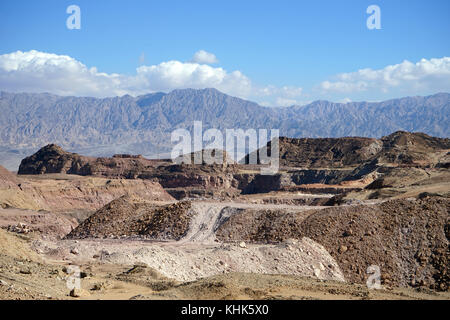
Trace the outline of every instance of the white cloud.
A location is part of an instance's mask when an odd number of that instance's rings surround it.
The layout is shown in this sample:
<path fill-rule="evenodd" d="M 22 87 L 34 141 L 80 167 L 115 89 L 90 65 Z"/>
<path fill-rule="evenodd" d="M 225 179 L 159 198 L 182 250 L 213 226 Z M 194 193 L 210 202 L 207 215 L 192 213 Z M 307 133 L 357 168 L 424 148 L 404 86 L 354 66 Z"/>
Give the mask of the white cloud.
<path fill-rule="evenodd" d="M 418 63 L 413 63 L 406 60 L 399 64 L 393 65 L 389 65 L 382 69 L 375 70 L 368 68 L 349 73 L 345 73 L 337 75 L 335 81 L 325 81 L 320 84 L 320 88 L 324 92 L 333 92 L 344 93 L 365 92 L 369 91 L 372 93 L 376 92 L 387 93 L 391 91 L 400 91 L 415 94 L 424 90 L 443 91 L 448 91 L 450 88 L 450 57 L 445 57 L 428 60 L 423 58 Z"/>
<path fill-rule="evenodd" d="M 204 64 L 214 64 L 219 62 L 215 55 L 213 54 L 203 50 L 200 50 L 196 52 L 191 60 L 191 62 L 195 63 Z"/>
<path fill-rule="evenodd" d="M 167 92 L 175 89 L 192 88 L 198 89 L 213 87 L 225 93 L 239 97 L 258 101 L 262 97 L 272 105 L 276 105 L 277 99 L 293 99 L 301 94 L 301 88 L 268 86 L 264 88 L 254 86 L 249 78 L 239 71 L 233 71 L 229 72 L 222 68 L 193 62 L 168 61 L 155 65 L 143 65 L 137 68 L 135 75 L 111 74 L 100 72 L 94 67 L 90 68 L 70 56 L 41 52 L 33 50 L 26 52 L 19 51 L 7 54 L 0 55 L 0 90 L 16 92 L 48 92 L 61 95 L 87 96 L 102 97 L 129 94 L 134 96 L 147 93 L 160 91 Z"/>
<path fill-rule="evenodd" d="M 353 101 L 349 98 L 347 97 L 345 98 L 344 98 L 338 101 L 340 103 L 344 103 L 344 104 L 352 102 Z"/>
<path fill-rule="evenodd" d="M 339 74 L 332 80 L 324 81 L 307 93 L 301 87 L 289 86 L 278 87 L 271 85 L 262 86 L 253 84 L 251 80 L 239 70 L 230 71 L 204 63 L 196 62 L 167 61 L 154 65 L 140 65 L 134 75 L 99 72 L 96 67 L 88 67 L 81 62 L 67 55 L 60 55 L 32 50 L 27 52 L 17 51 L 12 53 L 0 55 L 0 90 L 15 92 L 48 92 L 61 95 L 87 96 L 102 97 L 129 94 L 134 96 L 158 91 L 169 92 L 175 89 L 192 88 L 198 89 L 214 87 L 227 94 L 255 101 L 268 106 L 284 106 L 304 104 L 308 101 L 325 98 L 335 101 L 378 100 L 407 95 L 423 95 L 450 90 L 450 57 L 437 59 L 423 59 L 416 63 L 406 61 L 377 70 L 369 69 L 362 69 L 355 72 Z M 142 61 L 145 56 L 141 55 Z"/>
<path fill-rule="evenodd" d="M 297 100 L 293 99 L 279 97 L 274 101 L 276 101 L 276 105 L 282 107 L 286 107 L 294 105 L 298 105 L 300 103 Z"/>
<path fill-rule="evenodd" d="M 214 87 L 227 93 L 245 97 L 250 94 L 252 89 L 250 80 L 239 71 L 228 72 L 222 68 L 216 68 L 203 64 L 174 61 L 163 62 L 157 65 L 146 66 L 144 65 L 137 68 L 136 75 L 131 76 L 116 74 L 110 74 L 99 72 L 96 67 L 89 68 L 82 63 L 68 56 L 41 52 L 33 50 L 25 52 L 18 51 L 13 53 L 0 55 L 0 88 L 7 91 L 48 92 L 65 95 L 89 95 L 99 97 L 128 94 L 135 95 L 158 91 L 168 92 L 174 89 L 187 88 L 197 88 Z"/>
<path fill-rule="evenodd" d="M 42 92 L 49 92 L 64 95 L 90 95 L 95 96 L 122 95 L 127 92 L 121 89 L 121 84 L 126 81 L 126 77 L 118 74 L 109 74 L 98 72 L 95 67 L 89 68 L 80 62 L 68 56 L 46 53 L 33 50 L 28 52 L 23 52 L 19 51 L 8 54 L 0 55 L 0 88 L 7 91 Z"/>
<path fill-rule="evenodd" d="M 186 63 L 178 61 L 163 62 L 157 65 L 147 66 L 142 66 L 137 69 L 137 75 L 133 84 L 129 89 L 140 90 L 145 92 L 152 91 L 168 91 L 179 88 L 191 88 L 198 89 L 208 87 L 213 87 L 224 92 L 231 93 L 238 96 L 246 96 L 252 92 L 251 81 L 239 71 L 228 72 L 222 68 L 215 68 L 208 65 L 193 63 Z"/>

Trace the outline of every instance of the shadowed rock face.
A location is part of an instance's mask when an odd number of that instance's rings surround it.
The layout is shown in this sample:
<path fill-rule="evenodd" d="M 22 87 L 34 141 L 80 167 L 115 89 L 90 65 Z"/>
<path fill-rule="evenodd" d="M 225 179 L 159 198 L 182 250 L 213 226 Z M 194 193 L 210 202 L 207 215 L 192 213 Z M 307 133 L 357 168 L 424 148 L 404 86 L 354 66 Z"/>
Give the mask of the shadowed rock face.
<path fill-rule="evenodd" d="M 373 163 L 406 164 L 428 165 L 436 161 L 433 156 L 435 152 L 441 152 L 450 149 L 450 139 L 433 137 L 427 135 L 423 133 L 414 133 L 398 131 L 380 139 L 354 137 L 332 138 L 303 138 L 299 139 L 293 138 L 279 137 L 279 143 L 280 165 L 288 167 L 321 168 L 339 168 L 352 167 Z M 269 142 L 266 147 L 257 151 L 259 164 L 259 152 L 266 152 L 270 155 L 271 142 Z M 242 162 L 248 164 L 250 155 L 247 155 Z"/>
<path fill-rule="evenodd" d="M 423 133 L 414 133 L 399 131 L 382 138 L 383 148 L 381 152 L 377 156 L 378 162 L 394 163 L 399 164 L 428 164 L 433 161 L 433 153 L 442 150 L 446 150 L 450 149 L 450 139 L 433 137 Z"/>
<path fill-rule="evenodd" d="M 37 152 L 31 156 L 23 159 L 19 168 L 18 174 L 33 174 L 56 173 L 77 173 L 89 162 L 89 158 L 80 156 L 78 154 L 66 152 L 59 145 L 51 144 L 42 148 Z"/>
<path fill-rule="evenodd" d="M 280 165 L 288 167 L 301 167 L 310 169 L 325 168 L 342 168 L 374 163 L 415 164 L 426 165 L 433 161 L 432 153 L 450 149 L 450 139 L 431 137 L 422 133 L 411 133 L 399 131 L 381 139 L 351 137 L 337 138 L 299 139 L 280 137 Z M 150 160 L 139 156 L 123 154 L 116 155 L 111 158 L 97 158 L 81 156 L 75 153 L 67 152 L 53 143 L 44 147 L 31 156 L 23 159 L 19 168 L 19 174 L 63 173 L 73 174 L 129 178 L 150 177 L 158 174 L 197 173 L 203 175 L 234 171 L 237 167 L 229 161 L 226 152 L 222 151 L 221 155 L 225 160 L 223 165 L 187 165 L 183 164 L 177 165 L 172 164 L 170 160 Z M 187 160 L 194 160 L 194 153 L 186 156 Z M 250 155 L 245 158 L 247 164 Z M 270 154 L 270 141 L 268 146 Z"/>
<path fill-rule="evenodd" d="M 31 156 L 22 160 L 18 175 L 37 175 L 47 173 L 61 173 L 100 177 L 132 179 L 142 179 L 156 181 L 164 188 L 175 188 L 179 189 L 187 187 L 213 190 L 218 189 L 222 190 L 229 189 L 233 193 L 235 182 L 232 177 L 236 169 L 236 165 L 230 162 L 225 152 L 222 153 L 225 160 L 223 164 L 202 165 L 186 164 L 173 164 L 171 160 L 152 160 L 137 156 L 125 154 L 114 155 L 110 158 L 102 158 L 86 157 L 64 151 L 61 147 L 53 144 L 44 147 Z M 194 192 L 184 192 L 182 197 L 187 197 Z M 174 195 L 179 193 L 175 190 Z M 203 193 L 199 193 L 200 198 Z"/>
<path fill-rule="evenodd" d="M 155 167 L 156 161 L 146 159 L 138 155 L 127 155 L 125 154 L 115 155 L 111 158 L 98 158 L 82 156 L 75 153 L 66 152 L 59 145 L 51 144 L 42 148 L 37 152 L 31 156 L 23 159 L 19 168 L 18 174 L 66 173 L 69 174 L 101 176 L 129 178 L 137 178 L 136 174 L 141 174 Z"/>
<path fill-rule="evenodd" d="M 280 165 L 285 170 L 273 176 L 263 176 L 258 173 L 259 165 L 253 166 L 240 165 L 230 162 L 225 151 L 218 154 L 225 159 L 224 164 L 173 164 L 171 160 L 151 160 L 138 156 L 124 154 L 116 155 L 111 158 L 93 158 L 67 152 L 57 145 L 47 145 L 32 156 L 25 158 L 20 165 L 19 174 L 65 173 L 89 176 L 116 178 L 156 180 L 165 188 L 170 188 L 172 194 L 179 198 L 188 197 L 189 193 L 194 197 L 207 195 L 197 190 L 229 190 L 231 195 L 236 192 L 251 193 L 261 193 L 284 189 L 306 184 L 337 184 L 347 181 L 362 179 L 372 173 L 380 176 L 388 176 L 395 167 L 420 168 L 435 167 L 446 168 L 450 159 L 447 155 L 450 148 L 450 139 L 431 137 L 422 133 L 396 132 L 381 139 L 350 137 L 343 138 L 309 139 L 280 138 Z M 195 153 L 186 155 L 186 160 L 193 160 Z M 186 190 L 181 188 L 196 188 L 196 190 Z M 376 183 L 371 187 L 380 188 Z M 268 143 L 269 152 L 272 144 Z M 210 194 L 220 194 L 215 191 Z"/>
<path fill-rule="evenodd" d="M 382 150 L 382 141 L 372 138 L 349 137 L 339 138 L 303 138 L 299 139 L 293 138 L 279 137 L 279 153 L 280 165 L 288 167 L 317 168 L 339 168 L 359 165 L 374 157 L 378 152 Z M 249 163 L 250 156 L 256 156 L 254 155 L 248 155 L 244 158 L 243 163 Z M 269 156 L 271 153 L 271 141 L 267 145 Z M 258 150 L 258 163 L 260 163 L 259 152 L 265 152 L 265 149 Z"/>
<path fill-rule="evenodd" d="M 285 166 L 313 168 L 324 167 L 341 167 L 358 165 L 368 160 L 381 150 L 381 143 L 379 140 L 370 138 L 349 138 L 334 138 L 304 139 L 280 138 L 280 164 Z"/>
<path fill-rule="evenodd" d="M 60 173 L 127 178 L 148 177 L 155 174 L 158 167 L 158 173 L 184 173 L 192 171 L 199 171 L 208 173 L 222 172 L 234 164 L 229 164 L 229 159 L 223 150 L 223 156 L 225 160 L 222 165 L 216 164 L 208 165 L 203 162 L 201 165 L 187 164 L 174 164 L 170 159 L 156 160 L 147 159 L 139 155 L 117 154 L 110 158 L 106 157 L 88 157 L 64 151 L 59 145 L 51 144 L 42 148 L 33 155 L 23 159 L 19 168 L 18 174 L 31 174 Z M 186 162 L 190 158 L 194 159 L 194 154 L 186 155 Z"/>

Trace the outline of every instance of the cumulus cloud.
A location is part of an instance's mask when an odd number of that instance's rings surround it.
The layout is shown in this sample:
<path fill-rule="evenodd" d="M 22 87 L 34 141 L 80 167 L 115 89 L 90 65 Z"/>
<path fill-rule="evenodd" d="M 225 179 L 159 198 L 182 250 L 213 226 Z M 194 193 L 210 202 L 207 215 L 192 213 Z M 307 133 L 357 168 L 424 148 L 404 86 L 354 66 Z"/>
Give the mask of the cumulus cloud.
<path fill-rule="evenodd" d="M 191 60 L 191 62 L 195 63 L 204 64 L 214 64 L 219 62 L 215 55 L 214 54 L 203 50 L 200 50 L 196 52 Z"/>
<path fill-rule="evenodd" d="M 223 91 L 232 92 L 237 95 L 241 96 L 245 96 L 249 94 L 251 90 L 251 83 L 249 79 L 239 71 L 228 72 L 221 68 L 214 68 L 208 65 L 193 63 L 185 63 L 178 61 L 168 61 L 157 65 L 147 66 L 142 66 L 137 69 L 136 83 L 134 87 L 139 86 L 143 90 L 150 88 L 154 91 L 166 91 L 178 88 L 194 88 L 196 89 L 208 87 L 213 87 Z"/>
<path fill-rule="evenodd" d="M 263 97 L 268 100 L 270 105 L 277 105 L 277 101 L 289 101 L 284 99 L 289 99 L 294 102 L 294 98 L 301 94 L 301 88 L 289 87 L 283 87 L 279 88 L 274 86 L 260 87 L 253 85 L 250 79 L 238 70 L 230 72 L 220 67 L 214 67 L 196 62 L 167 61 L 156 65 L 144 65 L 137 67 L 135 75 L 128 75 L 100 72 L 94 67 L 88 67 L 70 56 L 41 52 L 34 50 L 26 52 L 19 51 L 11 53 L 0 55 L 0 90 L 16 92 L 48 92 L 61 95 L 87 96 L 102 97 L 129 94 L 134 96 L 158 91 L 167 92 L 177 89 L 190 88 L 199 89 L 213 87 L 225 93 L 235 96 L 259 101 Z"/>
<path fill-rule="evenodd" d="M 407 95 L 430 94 L 442 91 L 448 92 L 450 88 L 450 57 L 436 59 L 423 59 L 416 63 L 406 61 L 377 70 L 369 69 L 362 69 L 355 72 L 339 74 L 334 78 L 321 83 L 311 91 L 306 92 L 300 87 L 290 86 L 256 85 L 244 74 L 239 70 L 231 71 L 209 65 L 213 61 L 217 61 L 214 55 L 203 51 L 197 52 L 191 62 L 172 60 L 153 65 L 140 65 L 134 75 L 101 72 L 95 67 L 89 67 L 68 55 L 60 55 L 33 50 L 27 52 L 17 51 L 12 53 L 0 55 L 0 90 L 15 92 L 48 92 L 61 95 L 87 96 L 102 97 L 129 94 L 135 96 L 158 91 L 169 92 L 175 89 L 193 88 L 198 89 L 214 87 L 227 94 L 255 101 L 268 106 L 286 106 L 305 103 L 317 99 L 330 99 L 335 101 L 378 100 L 382 97 L 391 97 Z"/>
<path fill-rule="evenodd" d="M 320 84 L 320 88 L 325 92 L 335 92 L 344 93 L 365 92 L 369 91 L 386 93 L 394 90 L 415 93 L 425 90 L 446 91 L 450 90 L 450 57 L 442 57 L 444 58 L 422 59 L 416 63 L 411 62 L 406 60 L 399 64 L 393 65 L 389 65 L 382 69 L 375 70 L 368 68 L 359 70 L 355 72 L 339 74 L 333 81 L 325 81 Z"/>
<path fill-rule="evenodd" d="M 27 52 L 18 51 L 13 53 L 0 55 L 0 88 L 7 91 L 42 92 L 49 92 L 64 95 L 90 95 L 95 96 L 122 95 L 127 92 L 121 89 L 121 84 L 126 82 L 126 77 L 118 74 L 109 74 L 98 72 L 95 67 L 89 68 L 80 62 L 66 55 L 59 55 L 32 50 Z"/>
<path fill-rule="evenodd" d="M 71 57 L 63 55 L 59 55 L 32 50 L 27 52 L 18 51 L 8 54 L 0 55 L 0 88 L 7 91 L 48 92 L 64 95 L 87 95 L 99 97 L 128 94 L 135 95 L 159 91 L 167 92 L 174 89 L 187 88 L 197 88 L 214 87 L 227 93 L 245 97 L 251 93 L 251 81 L 239 71 L 228 72 L 222 68 L 215 68 L 208 65 L 188 62 L 172 61 L 163 62 L 157 65 L 141 66 L 136 69 L 136 74 L 131 76 L 112 73 L 110 74 L 100 72 L 94 67 L 90 68 Z"/>
<path fill-rule="evenodd" d="M 352 102 L 352 99 L 351 99 L 347 97 L 345 98 L 344 98 L 338 101 L 340 103 L 348 103 Z"/>

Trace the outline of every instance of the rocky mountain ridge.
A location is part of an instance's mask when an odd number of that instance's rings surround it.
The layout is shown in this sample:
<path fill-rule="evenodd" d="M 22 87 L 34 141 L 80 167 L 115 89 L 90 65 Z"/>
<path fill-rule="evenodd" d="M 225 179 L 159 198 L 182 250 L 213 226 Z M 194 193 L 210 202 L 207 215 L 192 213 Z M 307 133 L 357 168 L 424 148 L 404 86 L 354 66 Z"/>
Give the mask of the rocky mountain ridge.
<path fill-rule="evenodd" d="M 0 163 L 13 171 L 23 155 L 34 151 L 46 144 L 55 143 L 69 150 L 93 156 L 110 156 L 116 153 L 142 154 L 147 157 L 158 157 L 169 152 L 172 145 L 170 140 L 171 132 L 177 128 L 192 130 L 194 121 L 202 121 L 203 129 L 214 128 L 220 129 L 280 129 L 280 135 L 294 138 L 307 137 L 342 137 L 346 136 L 381 137 L 397 130 L 424 132 L 431 135 L 442 137 L 449 137 L 450 93 L 441 93 L 426 97 L 410 97 L 375 103 L 362 102 L 336 103 L 325 101 L 317 101 L 304 106 L 294 106 L 286 108 L 266 108 L 252 102 L 226 95 L 215 89 L 186 89 L 163 93 L 154 93 L 137 97 L 127 96 L 100 99 L 87 97 L 65 97 L 48 94 L 12 93 L 0 92 Z"/>
<path fill-rule="evenodd" d="M 173 196 L 178 199 L 197 197 L 232 197 L 240 193 L 250 194 L 280 190 L 297 191 L 309 190 L 308 184 L 317 184 L 334 185 L 323 190 L 328 193 L 340 193 L 363 187 L 380 178 L 380 183 L 372 186 L 384 186 L 385 177 L 391 174 L 398 175 L 397 168 L 406 174 L 413 168 L 421 172 L 430 168 L 447 168 L 449 164 L 450 139 L 432 137 L 422 133 L 412 133 L 399 131 L 381 139 L 369 138 L 310 138 L 306 139 L 280 138 L 280 168 L 278 174 L 267 176 L 260 174 L 261 165 L 226 163 L 220 165 L 196 164 L 175 164 L 170 160 L 150 160 L 138 155 L 116 155 L 110 158 L 87 157 L 65 151 L 55 144 L 45 146 L 36 153 L 22 160 L 19 170 L 19 175 L 29 174 L 36 175 L 47 173 L 74 174 L 84 176 L 93 176 L 107 178 L 140 179 L 156 181 Z M 192 158 L 194 154 L 190 154 L 187 158 Z M 222 156 L 226 158 L 226 152 Z"/>

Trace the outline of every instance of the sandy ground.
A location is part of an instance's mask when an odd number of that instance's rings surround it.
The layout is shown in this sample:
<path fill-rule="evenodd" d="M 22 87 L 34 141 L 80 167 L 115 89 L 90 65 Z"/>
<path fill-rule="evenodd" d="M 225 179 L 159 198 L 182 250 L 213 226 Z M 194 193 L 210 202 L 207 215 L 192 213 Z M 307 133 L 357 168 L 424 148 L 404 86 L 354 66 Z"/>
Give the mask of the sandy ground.
<path fill-rule="evenodd" d="M 271 245 L 247 245 L 243 248 L 238 244 L 226 244 L 174 243 L 147 242 L 124 240 L 81 240 L 77 242 L 66 240 L 57 243 L 53 243 L 53 247 L 47 246 L 45 242 L 36 242 L 32 245 L 40 252 L 42 252 L 50 259 L 66 261 L 79 265 L 86 263 L 104 263 L 128 265 L 137 264 L 145 264 L 153 268 L 166 277 L 181 281 L 192 281 L 201 278 L 231 272 L 238 272 L 268 274 L 287 274 L 311 277 L 322 279 L 344 281 L 343 275 L 335 261 L 321 246 L 309 239 L 305 238 L 300 241 L 293 241 L 289 244 Z M 69 252 L 78 252 L 74 254 Z"/>
<path fill-rule="evenodd" d="M 125 265 L 108 262 L 87 262 L 77 265 L 81 271 L 83 277 L 80 281 L 82 292 L 79 298 L 69 296 L 70 288 L 70 276 L 66 272 L 72 261 L 44 260 L 27 249 L 25 253 L 15 251 L 14 256 L 0 255 L 0 299 L 7 299 L 132 299 L 290 299 L 450 299 L 449 294 L 423 290 L 400 289 L 385 288 L 381 290 L 369 289 L 365 286 L 330 280 L 326 281 L 315 278 L 289 275 L 244 273 L 227 273 L 185 282 L 169 279 L 151 267 L 138 265 Z M 25 240 L 23 244 L 29 242 Z"/>
<path fill-rule="evenodd" d="M 228 203 L 201 202 L 192 203 L 192 209 L 196 213 L 190 223 L 189 229 L 185 236 L 179 241 L 153 241 L 110 239 L 101 240 L 97 239 L 49 241 L 41 240 L 33 241 L 33 248 L 51 259 L 70 261 L 76 264 L 91 262 L 119 264 L 134 264 L 143 263 L 153 268 L 166 277 L 181 281 L 192 281 L 201 278 L 231 272 L 238 272 L 268 274 L 287 274 L 311 277 L 330 280 L 345 281 L 338 265 L 323 247 L 310 239 L 290 240 L 285 243 L 274 245 L 248 245 L 244 243 L 221 243 L 216 239 L 215 232 L 227 215 L 233 214 L 233 208 L 246 208 L 251 205 Z M 279 207 L 299 211 L 298 207 L 273 205 L 256 205 L 261 208 L 270 208 Z"/>
<path fill-rule="evenodd" d="M 52 219 L 47 213 L 4 208 L 0 214 L 4 218 L 3 225 L 20 221 L 26 218 L 31 226 L 41 226 L 41 231 L 37 230 L 27 234 L 17 234 L 0 229 L 0 299 L 450 299 L 450 292 L 439 293 L 423 288 L 414 289 L 385 287 L 379 290 L 369 289 L 363 284 L 353 284 L 348 282 L 338 264 L 323 246 L 307 237 L 297 240 L 290 239 L 278 244 L 220 243 L 214 234 L 224 220 L 239 209 L 282 209 L 288 212 L 301 212 L 318 207 L 272 204 L 204 201 L 195 201 L 192 206 L 196 213 L 185 236 L 179 241 L 154 241 L 138 239 L 102 239 L 62 240 L 57 237 L 43 237 L 43 233 L 58 229 L 42 227 L 52 223 L 56 226 L 65 224 L 65 220 Z M 69 294 L 73 277 L 72 270 L 79 270 L 81 290 L 78 297 L 73 297 Z"/>
<path fill-rule="evenodd" d="M 0 299 L 93 299 L 150 299 L 154 300 L 169 299 L 450 299 L 449 293 L 438 293 L 424 289 L 418 290 L 393 288 L 369 289 L 363 285 L 350 284 L 342 281 L 321 280 L 316 277 L 306 277 L 297 275 L 264 274 L 229 272 L 192 281 L 178 281 L 167 277 L 150 266 L 141 264 L 120 264 L 104 259 L 84 261 L 83 254 L 72 255 L 77 258 L 69 260 L 57 260 L 31 250 L 29 245 L 36 241 L 33 235 L 18 235 L 0 229 Z M 73 297 L 69 295 L 72 283 L 70 269 L 78 266 L 81 275 L 79 297 Z M 105 245 L 104 241 L 89 241 L 91 246 L 100 250 L 104 247 L 110 248 L 116 246 L 115 241 L 105 240 L 110 243 Z M 139 247 L 137 241 L 130 241 L 124 246 Z M 77 243 L 88 246 L 83 240 Z M 66 241 L 68 245 L 72 245 L 74 241 Z"/>

